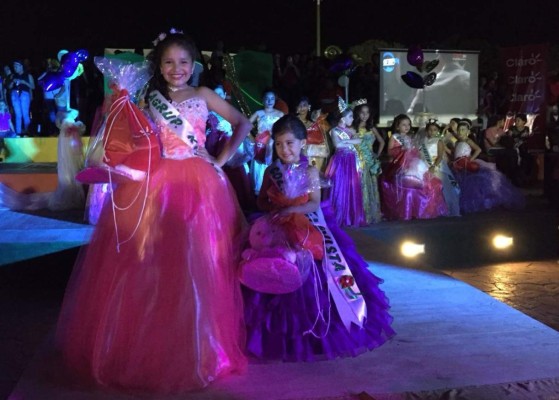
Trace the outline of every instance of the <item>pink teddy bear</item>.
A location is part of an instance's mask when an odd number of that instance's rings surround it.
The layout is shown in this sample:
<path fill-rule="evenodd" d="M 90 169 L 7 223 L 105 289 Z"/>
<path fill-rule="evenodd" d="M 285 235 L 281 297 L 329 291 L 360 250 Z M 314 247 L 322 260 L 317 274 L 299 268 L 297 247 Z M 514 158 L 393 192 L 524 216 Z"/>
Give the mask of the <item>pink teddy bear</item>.
<path fill-rule="evenodd" d="M 285 235 L 279 227 L 271 222 L 267 215 L 256 220 L 252 225 L 249 236 L 250 247 L 243 251 L 241 265 L 241 282 L 247 286 L 257 291 L 268 293 L 278 294 L 291 292 L 303 284 L 297 263 L 297 253 L 286 245 Z"/>

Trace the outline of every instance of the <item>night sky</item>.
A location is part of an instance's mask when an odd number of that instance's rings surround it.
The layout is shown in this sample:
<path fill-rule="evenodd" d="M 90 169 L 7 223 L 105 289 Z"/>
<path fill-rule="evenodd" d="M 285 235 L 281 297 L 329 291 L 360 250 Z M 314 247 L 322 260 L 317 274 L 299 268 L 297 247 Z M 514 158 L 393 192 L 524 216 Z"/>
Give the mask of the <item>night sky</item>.
<path fill-rule="evenodd" d="M 5 64 L 16 58 L 29 58 L 33 61 L 55 56 L 60 49 L 86 49 L 92 54 L 100 54 L 105 47 L 128 48 L 149 47 L 158 33 L 172 26 L 183 30 L 193 36 L 201 50 L 211 51 L 219 39 L 223 40 L 227 51 L 236 51 L 242 46 L 249 49 L 265 49 L 270 52 L 291 53 L 311 53 L 316 45 L 317 0 L 237 1 L 153 1 L 154 5 L 147 7 L 130 2 L 98 0 L 87 0 L 83 2 L 26 0 L 2 0 L 2 12 L 0 61 Z M 426 48 L 452 37 L 460 37 L 475 40 L 485 39 L 495 44 L 504 46 L 559 41 L 559 1 L 550 0 L 525 2 L 525 6 L 511 6 L 512 2 L 470 0 L 469 2 L 431 1 L 321 0 L 321 49 L 334 44 L 344 49 L 371 39 L 380 39 L 408 46 L 417 43 Z"/>

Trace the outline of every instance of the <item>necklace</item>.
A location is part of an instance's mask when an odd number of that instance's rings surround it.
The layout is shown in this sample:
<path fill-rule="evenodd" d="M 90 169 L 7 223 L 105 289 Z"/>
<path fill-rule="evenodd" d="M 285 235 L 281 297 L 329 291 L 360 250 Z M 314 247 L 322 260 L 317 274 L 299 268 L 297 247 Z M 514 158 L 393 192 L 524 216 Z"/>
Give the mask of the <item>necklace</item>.
<path fill-rule="evenodd" d="M 186 89 L 188 87 L 187 85 L 182 87 L 176 87 L 169 85 L 168 84 L 168 89 L 172 92 L 177 92 L 177 91 Z"/>

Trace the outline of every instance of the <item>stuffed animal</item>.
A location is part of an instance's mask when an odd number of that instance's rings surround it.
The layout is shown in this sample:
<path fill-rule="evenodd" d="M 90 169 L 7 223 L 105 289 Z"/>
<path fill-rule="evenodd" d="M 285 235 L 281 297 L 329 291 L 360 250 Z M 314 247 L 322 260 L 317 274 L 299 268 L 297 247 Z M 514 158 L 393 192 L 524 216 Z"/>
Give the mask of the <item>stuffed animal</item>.
<path fill-rule="evenodd" d="M 285 235 L 280 227 L 274 224 L 267 215 L 256 220 L 251 227 L 249 238 L 249 247 L 243 251 L 241 265 L 241 282 L 246 286 L 254 290 L 266 293 L 279 294 L 292 292 L 301 286 L 303 282 L 303 276 L 297 263 L 298 253 L 287 246 Z"/>

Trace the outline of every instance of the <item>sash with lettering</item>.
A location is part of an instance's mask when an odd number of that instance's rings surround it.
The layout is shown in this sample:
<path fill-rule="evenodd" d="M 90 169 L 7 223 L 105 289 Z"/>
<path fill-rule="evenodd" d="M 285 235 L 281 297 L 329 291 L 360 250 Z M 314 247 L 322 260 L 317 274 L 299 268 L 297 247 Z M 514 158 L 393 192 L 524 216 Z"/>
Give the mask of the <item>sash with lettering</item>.
<path fill-rule="evenodd" d="M 184 159 L 195 155 L 198 145 L 194 130 L 191 124 L 181 116 L 179 111 L 158 91 L 154 90 L 148 97 L 149 109 L 153 119 L 156 124 L 161 130 L 160 134 L 162 141 L 167 144 L 163 147 L 163 156 L 166 158 L 179 159 Z"/>
<path fill-rule="evenodd" d="M 307 214 L 306 217 L 319 232 L 322 236 L 323 241 L 324 255 L 321 264 L 327 278 L 328 288 L 343 323 L 349 332 L 352 323 L 362 327 L 367 314 L 366 305 L 345 258 L 332 233 L 328 227 L 320 207 L 317 211 Z M 279 159 L 272 165 L 270 171 L 270 176 L 275 185 L 281 190 L 284 188 L 284 178 Z M 307 163 L 303 163 L 298 168 L 306 168 Z"/>

